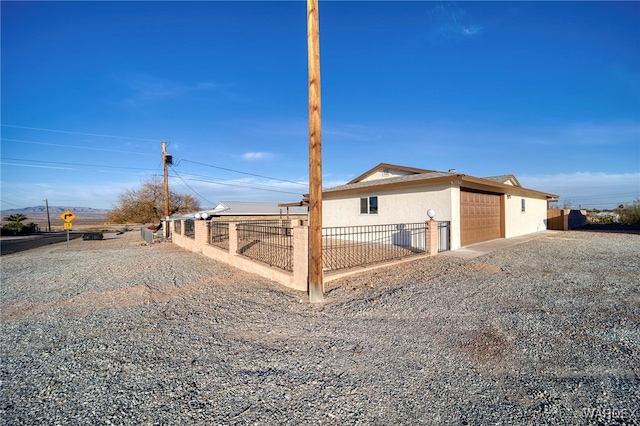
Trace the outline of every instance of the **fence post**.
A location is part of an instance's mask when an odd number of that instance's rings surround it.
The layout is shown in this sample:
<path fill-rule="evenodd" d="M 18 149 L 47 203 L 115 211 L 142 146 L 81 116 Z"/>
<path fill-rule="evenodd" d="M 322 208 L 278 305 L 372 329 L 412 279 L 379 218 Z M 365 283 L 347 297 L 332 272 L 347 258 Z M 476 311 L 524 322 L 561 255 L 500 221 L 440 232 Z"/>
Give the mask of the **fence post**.
<path fill-rule="evenodd" d="M 304 291 L 306 291 L 308 287 L 308 279 L 309 256 L 308 258 L 309 228 L 306 226 L 294 226 L 293 229 L 293 284 L 294 288 Z"/>
<path fill-rule="evenodd" d="M 204 246 L 208 241 L 208 232 L 207 221 L 203 221 L 197 220 L 199 221 L 194 221 L 194 240 L 197 248 L 201 251 Z"/>
<path fill-rule="evenodd" d="M 438 254 L 438 221 L 432 219 L 426 222 L 427 232 L 427 242 L 428 252 L 429 256 L 433 256 Z"/>

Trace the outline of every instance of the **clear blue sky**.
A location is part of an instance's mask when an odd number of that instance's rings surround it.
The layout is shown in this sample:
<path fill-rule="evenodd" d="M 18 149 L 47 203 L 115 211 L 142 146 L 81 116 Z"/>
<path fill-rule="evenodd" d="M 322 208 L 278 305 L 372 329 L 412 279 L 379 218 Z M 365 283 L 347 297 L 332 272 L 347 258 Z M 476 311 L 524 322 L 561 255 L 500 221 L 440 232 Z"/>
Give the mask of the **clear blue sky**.
<path fill-rule="evenodd" d="M 197 196 L 205 209 L 223 200 L 296 201 L 307 191 L 308 165 L 306 1 L 219 2 L 2 2 L 1 209 L 43 205 L 111 208 L 125 189 L 136 189 L 143 180 L 162 175 L 160 140 L 166 140 L 174 162 L 170 182 L 172 189 Z M 612 208 L 640 197 L 640 2 L 441 2 L 319 1 L 323 137 L 323 185 L 329 187 L 342 184 L 381 162 L 438 170 L 457 169 L 460 173 L 480 177 L 513 173 L 525 187 L 561 195 L 561 202 L 584 207 Z"/>

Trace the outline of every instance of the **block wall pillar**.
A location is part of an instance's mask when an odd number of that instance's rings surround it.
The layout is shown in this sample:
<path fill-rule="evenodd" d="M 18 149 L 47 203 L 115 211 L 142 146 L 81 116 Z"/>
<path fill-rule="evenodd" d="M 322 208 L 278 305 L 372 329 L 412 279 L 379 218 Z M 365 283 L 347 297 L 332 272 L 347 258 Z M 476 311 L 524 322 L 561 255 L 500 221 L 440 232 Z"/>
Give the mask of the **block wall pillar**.
<path fill-rule="evenodd" d="M 298 290 L 307 291 L 308 287 L 309 252 L 309 228 L 306 226 L 293 226 L 293 247 L 294 251 L 293 262 L 293 287 Z"/>
<path fill-rule="evenodd" d="M 432 219 L 426 223 L 427 229 L 427 245 L 428 245 L 427 249 L 429 256 L 433 256 L 438 254 L 438 221 Z"/>

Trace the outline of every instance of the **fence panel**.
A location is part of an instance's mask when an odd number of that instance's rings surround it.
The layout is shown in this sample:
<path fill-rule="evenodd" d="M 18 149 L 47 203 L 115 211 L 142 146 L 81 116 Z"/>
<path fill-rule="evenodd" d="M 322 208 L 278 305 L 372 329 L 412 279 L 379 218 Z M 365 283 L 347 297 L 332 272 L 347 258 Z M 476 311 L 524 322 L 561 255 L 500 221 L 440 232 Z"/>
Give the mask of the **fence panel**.
<path fill-rule="evenodd" d="M 194 239 L 195 237 L 195 226 L 194 219 L 188 219 L 184 220 L 184 236 L 190 238 Z"/>
<path fill-rule="evenodd" d="M 449 251 L 450 249 L 450 221 L 438 221 L 438 252 Z"/>
<path fill-rule="evenodd" d="M 293 271 L 293 235 L 291 227 L 283 226 L 275 226 L 257 223 L 259 221 L 248 221 L 237 224 L 238 246 L 237 253 L 250 258 L 287 271 Z"/>
<path fill-rule="evenodd" d="M 323 228 L 323 270 L 328 271 L 358 267 L 426 253 L 427 243 L 426 223 L 412 223 L 410 224 L 399 224 L 360 226 Z"/>
<path fill-rule="evenodd" d="M 154 236 L 153 232 L 147 229 L 141 228 L 141 235 L 143 239 L 144 239 L 146 243 L 151 244 L 153 243 Z"/>
<path fill-rule="evenodd" d="M 173 232 L 180 235 L 181 233 L 181 220 L 173 220 Z"/>
<path fill-rule="evenodd" d="M 207 223 L 208 229 L 208 244 L 227 250 L 229 249 L 229 222 L 213 221 Z"/>

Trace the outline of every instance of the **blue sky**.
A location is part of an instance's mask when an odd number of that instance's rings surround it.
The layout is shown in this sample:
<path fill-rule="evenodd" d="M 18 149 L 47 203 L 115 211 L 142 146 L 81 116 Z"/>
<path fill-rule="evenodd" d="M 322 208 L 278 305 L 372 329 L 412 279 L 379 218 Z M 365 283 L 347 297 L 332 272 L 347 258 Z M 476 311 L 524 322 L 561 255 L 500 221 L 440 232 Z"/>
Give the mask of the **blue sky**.
<path fill-rule="evenodd" d="M 196 196 L 204 209 L 224 200 L 297 202 L 308 189 L 308 161 L 306 1 L 96 2 L 2 2 L 1 191 L 2 210 L 45 204 L 110 209 L 124 190 L 137 188 L 142 181 L 162 174 L 160 141 L 166 140 L 175 165 L 170 169 L 171 189 Z M 558 194 L 562 204 L 610 209 L 640 197 L 640 2 L 541 2 L 319 1 L 323 143 L 323 187 L 341 185 L 381 162 L 437 170 L 451 170 L 478 177 L 513 173 L 525 187 Z"/>

